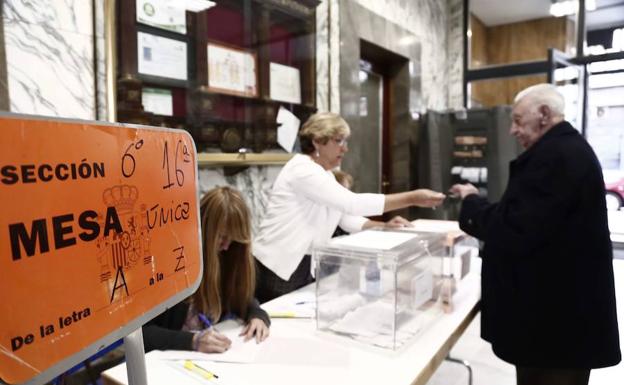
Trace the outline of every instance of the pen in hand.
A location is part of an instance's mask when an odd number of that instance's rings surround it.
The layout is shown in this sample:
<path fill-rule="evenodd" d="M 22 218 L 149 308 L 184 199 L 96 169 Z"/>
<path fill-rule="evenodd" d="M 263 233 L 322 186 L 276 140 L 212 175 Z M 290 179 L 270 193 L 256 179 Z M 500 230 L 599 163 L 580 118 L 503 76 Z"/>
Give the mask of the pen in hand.
<path fill-rule="evenodd" d="M 212 327 L 212 323 L 208 317 L 204 314 L 202 313 L 198 313 L 198 317 L 200 320 L 204 325 L 206 329 L 211 329 Z"/>

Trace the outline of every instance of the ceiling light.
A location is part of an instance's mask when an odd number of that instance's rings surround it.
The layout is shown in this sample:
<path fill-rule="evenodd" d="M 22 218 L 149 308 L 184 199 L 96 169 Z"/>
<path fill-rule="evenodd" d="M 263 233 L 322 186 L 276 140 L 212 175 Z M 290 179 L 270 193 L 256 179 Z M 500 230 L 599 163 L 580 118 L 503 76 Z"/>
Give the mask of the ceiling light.
<path fill-rule="evenodd" d="M 579 8 L 579 4 L 578 0 L 566 0 L 564 1 L 556 1 L 551 4 L 549 13 L 555 17 L 571 15 L 575 14 Z M 595 0 L 585 0 L 585 10 L 592 11 L 596 9 L 596 4 Z"/>

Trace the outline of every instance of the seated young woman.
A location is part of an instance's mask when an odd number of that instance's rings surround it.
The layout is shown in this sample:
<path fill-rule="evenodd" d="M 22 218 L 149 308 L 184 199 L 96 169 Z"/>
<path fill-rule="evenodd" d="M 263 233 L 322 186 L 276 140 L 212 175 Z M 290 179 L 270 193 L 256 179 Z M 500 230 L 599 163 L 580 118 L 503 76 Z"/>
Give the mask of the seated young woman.
<path fill-rule="evenodd" d="M 270 319 L 254 297 L 255 283 L 256 285 L 254 259 L 251 253 L 251 239 L 250 212 L 239 192 L 229 187 L 218 187 L 208 192 L 202 199 L 200 205 L 203 251 L 204 274 L 198 290 L 186 300 L 174 306 L 144 326 L 143 331 L 145 350 L 194 350 L 204 352 L 224 352 L 230 347 L 231 341 L 212 327 L 212 324 L 231 317 L 238 317 L 245 321 L 246 325 L 241 334 L 246 341 L 255 337 L 257 344 L 269 336 Z"/>

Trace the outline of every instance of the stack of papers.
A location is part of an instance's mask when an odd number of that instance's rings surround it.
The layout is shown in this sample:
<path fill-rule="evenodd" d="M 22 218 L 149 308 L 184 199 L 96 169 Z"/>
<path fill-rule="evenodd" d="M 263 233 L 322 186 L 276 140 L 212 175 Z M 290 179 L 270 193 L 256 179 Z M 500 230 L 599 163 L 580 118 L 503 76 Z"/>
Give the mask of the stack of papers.
<path fill-rule="evenodd" d="M 369 344 L 386 348 L 399 348 L 417 335 L 439 315 L 441 311 L 426 311 L 406 312 L 396 315 L 396 321 L 393 304 L 381 301 L 374 301 L 349 312 L 328 328 L 335 332 L 348 335 L 354 339 Z"/>
<path fill-rule="evenodd" d="M 357 233 L 341 237 L 334 238 L 330 242 L 331 245 L 339 245 L 359 248 L 363 248 L 381 250 L 390 250 L 397 246 L 402 244 L 416 237 L 417 235 L 408 233 L 387 231 L 369 230 L 365 230 Z"/>

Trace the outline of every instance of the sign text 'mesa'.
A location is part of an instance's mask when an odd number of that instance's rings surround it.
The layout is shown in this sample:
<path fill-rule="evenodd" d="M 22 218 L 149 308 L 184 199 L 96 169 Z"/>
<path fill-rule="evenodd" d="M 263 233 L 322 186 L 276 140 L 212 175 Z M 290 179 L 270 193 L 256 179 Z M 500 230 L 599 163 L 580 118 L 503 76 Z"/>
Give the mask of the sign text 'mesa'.
<path fill-rule="evenodd" d="M 27 256 L 34 256 L 38 243 L 39 247 L 39 253 L 45 253 L 50 251 L 50 240 L 48 234 L 48 226 L 46 218 L 32 220 L 29 232 L 24 223 L 17 223 L 9 224 L 9 230 L 12 258 L 15 261 L 20 260 L 22 256 L 22 246 Z M 72 224 L 74 220 L 74 214 L 70 214 L 58 215 L 51 218 L 53 239 L 54 239 L 54 249 L 59 249 L 75 245 L 77 242 Z M 100 234 L 101 229 L 100 224 L 96 220 L 98 216 L 97 212 L 90 210 L 86 210 L 79 215 L 77 222 L 79 228 L 83 230 L 76 235 L 83 241 L 88 242 L 97 239 Z M 108 207 L 103 227 L 103 235 L 107 237 L 112 230 L 118 233 L 122 233 L 123 229 L 117 213 L 115 207 Z"/>

